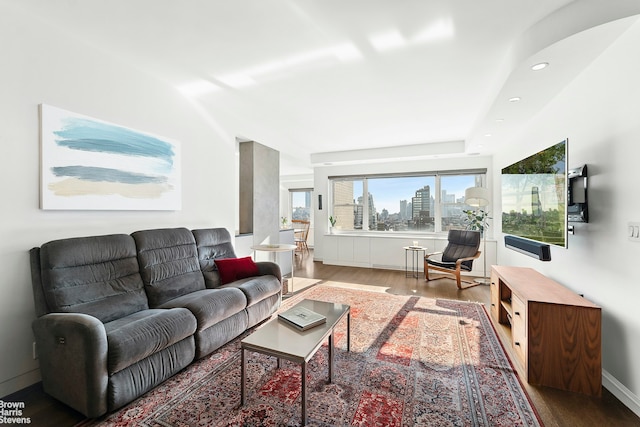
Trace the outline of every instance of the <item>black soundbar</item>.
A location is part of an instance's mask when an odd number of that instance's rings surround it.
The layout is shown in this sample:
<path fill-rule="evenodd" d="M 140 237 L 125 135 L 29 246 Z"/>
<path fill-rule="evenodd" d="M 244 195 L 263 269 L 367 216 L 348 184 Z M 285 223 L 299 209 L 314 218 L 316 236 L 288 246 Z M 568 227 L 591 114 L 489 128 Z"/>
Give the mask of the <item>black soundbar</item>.
<path fill-rule="evenodd" d="M 551 261 L 550 245 L 509 235 L 505 235 L 505 246 L 508 248 L 543 261 Z"/>

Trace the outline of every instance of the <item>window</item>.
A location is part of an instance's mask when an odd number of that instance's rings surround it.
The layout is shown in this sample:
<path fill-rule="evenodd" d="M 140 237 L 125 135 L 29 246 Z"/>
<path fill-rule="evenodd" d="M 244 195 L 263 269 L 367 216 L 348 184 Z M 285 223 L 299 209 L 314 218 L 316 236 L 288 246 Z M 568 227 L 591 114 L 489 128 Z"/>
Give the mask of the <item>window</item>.
<path fill-rule="evenodd" d="M 394 177 L 372 178 L 368 179 L 369 183 L 370 217 L 375 223 L 368 229 L 382 231 L 404 231 L 409 230 L 434 232 L 435 202 L 432 196 L 435 194 L 436 184 L 435 176 L 417 176 L 415 177 Z"/>
<path fill-rule="evenodd" d="M 332 196 L 332 203 L 330 214 L 337 219 L 336 226 L 343 230 L 443 232 L 452 229 L 466 229 L 463 210 L 472 208 L 464 203 L 465 188 L 484 185 L 486 170 L 469 171 L 441 172 L 405 175 L 376 175 L 353 177 L 330 177 Z"/>
<path fill-rule="evenodd" d="M 311 216 L 312 208 L 311 204 L 312 196 L 312 189 L 297 189 L 295 190 L 290 190 L 290 205 L 292 209 L 291 215 L 291 219 L 294 219 L 311 221 Z"/>

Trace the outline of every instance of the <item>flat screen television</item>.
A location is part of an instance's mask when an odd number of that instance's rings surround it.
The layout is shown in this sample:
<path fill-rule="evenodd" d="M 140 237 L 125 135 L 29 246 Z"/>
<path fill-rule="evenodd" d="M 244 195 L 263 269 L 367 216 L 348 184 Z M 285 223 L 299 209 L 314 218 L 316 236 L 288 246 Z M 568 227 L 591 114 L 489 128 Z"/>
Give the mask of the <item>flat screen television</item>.
<path fill-rule="evenodd" d="M 543 243 L 563 247 L 567 247 L 567 153 L 568 139 L 565 140 L 506 167 L 502 169 L 501 177 L 502 187 L 502 233 L 509 234 Z"/>

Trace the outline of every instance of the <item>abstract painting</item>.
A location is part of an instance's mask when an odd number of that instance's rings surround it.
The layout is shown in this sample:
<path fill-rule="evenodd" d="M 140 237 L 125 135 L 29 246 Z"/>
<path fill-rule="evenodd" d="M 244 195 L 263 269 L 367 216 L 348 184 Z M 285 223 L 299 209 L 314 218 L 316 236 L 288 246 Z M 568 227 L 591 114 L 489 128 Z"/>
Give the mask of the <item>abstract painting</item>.
<path fill-rule="evenodd" d="M 53 210 L 181 210 L 180 154 L 179 144 L 157 136 L 123 127 L 47 105 L 42 104 L 40 108 L 41 128 L 41 208 Z"/>

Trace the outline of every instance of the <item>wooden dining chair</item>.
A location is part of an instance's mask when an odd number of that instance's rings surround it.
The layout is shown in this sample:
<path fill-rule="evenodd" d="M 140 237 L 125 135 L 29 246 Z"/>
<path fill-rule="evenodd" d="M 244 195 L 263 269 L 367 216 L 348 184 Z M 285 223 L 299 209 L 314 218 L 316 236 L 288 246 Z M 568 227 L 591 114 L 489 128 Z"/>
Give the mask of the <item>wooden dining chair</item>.
<path fill-rule="evenodd" d="M 294 228 L 294 237 L 295 243 L 297 247 L 297 251 L 303 252 L 307 252 L 309 251 L 307 242 L 310 225 L 310 221 L 294 219 L 291 221 Z"/>

